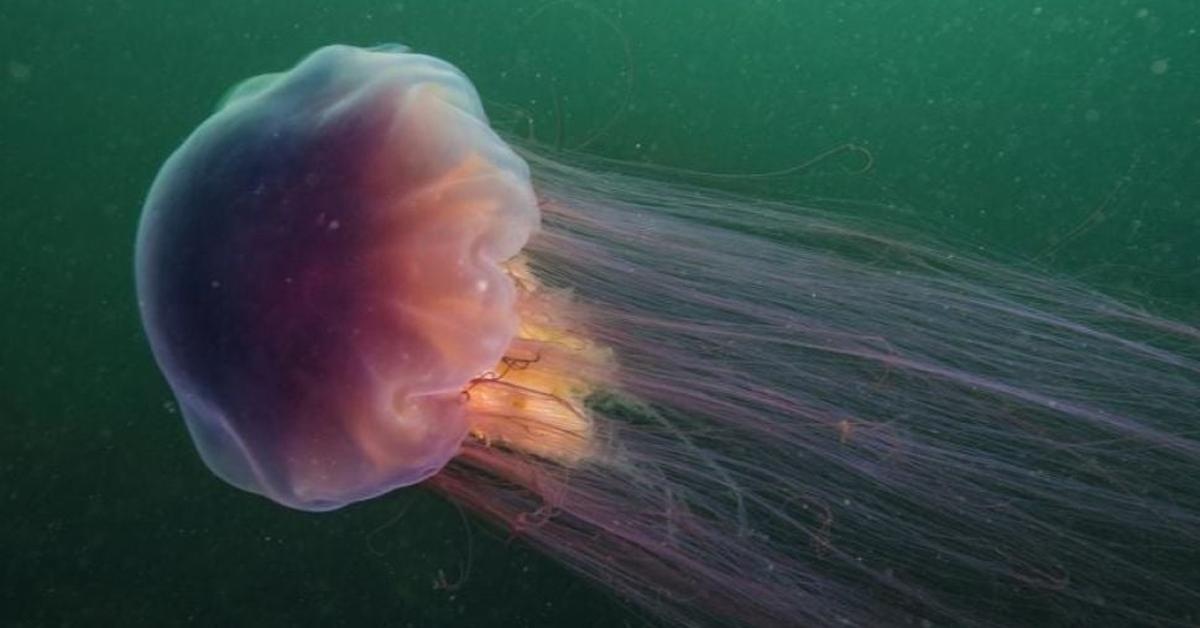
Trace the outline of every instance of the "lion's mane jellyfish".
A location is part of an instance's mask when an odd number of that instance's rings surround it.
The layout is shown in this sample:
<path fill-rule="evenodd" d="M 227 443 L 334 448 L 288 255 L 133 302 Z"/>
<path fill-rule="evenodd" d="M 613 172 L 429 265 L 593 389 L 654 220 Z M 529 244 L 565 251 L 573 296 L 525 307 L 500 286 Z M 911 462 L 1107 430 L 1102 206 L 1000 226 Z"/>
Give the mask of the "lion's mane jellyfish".
<path fill-rule="evenodd" d="M 166 162 L 149 192 L 136 243 L 137 290 L 145 329 L 203 460 L 229 483 L 301 510 L 328 510 L 419 482 L 472 509 L 671 622 L 725 625 L 1065 624 L 1081 621 L 1187 623 L 1200 613 L 1200 330 L 1112 300 L 1076 284 L 943 249 L 901 229 L 831 212 L 733 196 L 617 172 L 511 145 L 491 130 L 472 84 L 451 64 L 402 49 L 336 46 L 320 49 L 286 72 L 258 77 L 239 85 Z"/>

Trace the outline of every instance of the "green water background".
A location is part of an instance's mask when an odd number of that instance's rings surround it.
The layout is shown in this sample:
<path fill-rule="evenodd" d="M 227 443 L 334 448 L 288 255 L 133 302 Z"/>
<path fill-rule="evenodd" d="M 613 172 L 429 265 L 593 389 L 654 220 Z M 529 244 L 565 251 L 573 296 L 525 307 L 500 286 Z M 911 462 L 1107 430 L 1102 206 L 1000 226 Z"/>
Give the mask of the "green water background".
<path fill-rule="evenodd" d="M 323 516 L 291 512 L 219 483 L 197 459 L 138 327 L 131 279 L 132 240 L 141 200 L 159 164 L 234 82 L 253 74 L 284 68 L 322 44 L 401 42 L 456 63 L 475 81 L 499 127 L 553 146 L 634 161 L 718 172 L 765 172 L 793 166 L 849 141 L 868 148 L 874 163 L 861 173 L 861 154 L 842 153 L 787 177 L 722 182 L 748 193 L 875 212 L 1094 284 L 1149 308 L 1196 321 L 1200 305 L 1200 4 L 1190 0 L 1129 2 L 997 1 L 706 1 L 478 2 L 146 1 L 105 2 L 5 0 L 0 12 L 0 331 L 0 625 L 84 625 L 639 625 L 643 619 L 595 587 L 498 532 L 464 520 L 453 507 L 414 489 Z M 455 591 L 434 586 L 440 577 L 457 582 L 470 554 L 470 573 Z"/>

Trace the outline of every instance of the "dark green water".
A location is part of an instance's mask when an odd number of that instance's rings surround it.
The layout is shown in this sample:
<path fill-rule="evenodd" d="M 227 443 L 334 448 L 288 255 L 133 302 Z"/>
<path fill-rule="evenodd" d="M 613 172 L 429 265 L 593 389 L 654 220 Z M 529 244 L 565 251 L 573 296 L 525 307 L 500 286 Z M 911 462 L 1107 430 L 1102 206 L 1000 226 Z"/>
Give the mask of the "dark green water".
<path fill-rule="evenodd" d="M 1049 271 L 1078 277 L 1154 310 L 1196 321 L 1200 307 L 1200 7 L 1192 0 L 1127 2 L 767 2 L 763 1 L 485 2 L 414 1 L 385 3 L 248 0 L 221 2 L 53 2 L 9 0 L 0 5 L 0 232 L 5 238 L 0 269 L 0 483 L 0 625 L 146 625 L 640 625 L 639 615 L 499 532 L 466 522 L 453 507 L 413 489 L 324 516 L 294 513 L 219 483 L 197 458 L 141 335 L 131 288 L 132 238 L 143 195 L 162 159 L 208 114 L 224 90 L 245 76 L 287 67 L 319 44 L 401 42 L 456 63 L 475 81 L 499 127 L 562 148 L 675 167 L 721 172 L 762 172 L 787 168 L 849 141 L 868 148 L 874 161 L 864 173 L 860 153 L 842 153 L 786 177 L 721 182 L 752 194 L 853 206 L 927 228 L 1014 259 L 1035 259 Z"/>

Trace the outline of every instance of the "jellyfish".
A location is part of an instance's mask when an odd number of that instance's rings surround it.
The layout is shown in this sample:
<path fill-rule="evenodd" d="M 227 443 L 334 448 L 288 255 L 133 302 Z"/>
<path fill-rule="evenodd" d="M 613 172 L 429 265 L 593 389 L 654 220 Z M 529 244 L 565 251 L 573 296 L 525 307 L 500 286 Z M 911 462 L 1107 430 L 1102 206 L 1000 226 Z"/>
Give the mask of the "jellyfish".
<path fill-rule="evenodd" d="M 719 192 L 539 149 L 493 131 L 471 81 L 450 63 L 396 45 L 371 48 L 338 45 L 319 49 L 285 72 L 260 76 L 236 86 L 163 165 L 148 194 L 136 239 L 136 287 L 144 330 L 201 458 L 220 479 L 290 508 L 323 512 L 418 485 L 440 493 L 671 623 L 683 625 L 967 625 L 1194 621 L 1200 604 L 1200 438 L 1200 329 L 1112 299 L 1084 285 L 944 247 L 916 233 L 837 212 Z"/>

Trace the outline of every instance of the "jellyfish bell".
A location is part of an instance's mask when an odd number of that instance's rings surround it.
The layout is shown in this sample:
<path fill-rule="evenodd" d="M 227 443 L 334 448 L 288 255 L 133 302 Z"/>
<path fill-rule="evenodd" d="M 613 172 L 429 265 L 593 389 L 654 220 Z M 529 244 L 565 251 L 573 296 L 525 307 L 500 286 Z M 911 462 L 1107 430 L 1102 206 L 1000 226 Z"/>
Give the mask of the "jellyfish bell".
<path fill-rule="evenodd" d="M 526 164 L 490 129 L 474 88 L 458 70 L 443 61 L 393 48 L 370 50 L 335 45 L 313 53 L 289 72 L 260 76 L 240 84 L 166 162 L 151 188 L 138 233 L 136 263 L 139 304 L 154 353 L 172 386 L 200 455 L 215 473 L 232 484 L 295 508 L 324 511 L 421 481 L 445 466 L 469 434 L 500 441 L 518 440 L 488 417 L 538 391 L 551 395 L 568 381 L 541 368 L 526 368 L 502 391 L 485 376 L 511 366 L 521 335 L 557 333 L 518 313 L 545 301 L 517 255 L 540 219 Z"/>
<path fill-rule="evenodd" d="M 687 625 L 1005 625 L 1078 623 L 1080 616 L 1120 622 L 1181 622 L 1200 605 L 1200 486 L 1190 480 L 1200 462 L 1196 408 L 1200 407 L 1200 330 L 1115 301 L 1077 284 L 943 248 L 909 233 L 834 212 L 737 196 L 596 168 L 594 163 L 508 143 L 490 129 L 474 88 L 457 68 L 406 49 L 333 46 L 316 51 L 289 70 L 252 79 L 236 87 L 161 168 L 145 204 L 136 243 L 136 283 L 144 328 L 202 458 L 225 481 L 293 508 L 326 511 L 421 481 L 665 619 Z"/>

